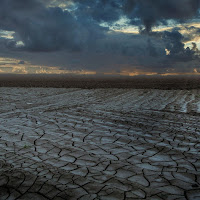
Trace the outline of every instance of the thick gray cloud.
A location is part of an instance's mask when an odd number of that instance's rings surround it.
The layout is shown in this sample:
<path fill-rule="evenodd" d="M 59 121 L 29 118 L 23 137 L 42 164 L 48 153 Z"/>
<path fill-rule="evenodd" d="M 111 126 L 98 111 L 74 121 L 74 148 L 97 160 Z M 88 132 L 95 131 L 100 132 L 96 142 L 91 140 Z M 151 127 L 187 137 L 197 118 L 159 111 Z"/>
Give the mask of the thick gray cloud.
<path fill-rule="evenodd" d="M 93 0 L 95 1 L 87 0 L 70 0 L 76 5 L 75 8 L 76 14 L 81 16 L 86 15 L 99 22 L 110 22 L 117 21 L 121 16 L 126 15 L 130 19 L 132 24 L 140 25 L 144 25 L 147 32 L 151 31 L 152 27 L 158 24 L 166 24 L 169 22 L 166 20 L 174 20 L 179 22 L 183 22 L 194 17 L 199 17 L 198 9 L 200 8 L 200 0 Z M 63 4 L 68 1 L 61 0 Z"/>
<path fill-rule="evenodd" d="M 84 68 L 93 70 L 110 69 L 120 70 L 121 67 L 130 67 L 140 66 L 141 70 L 149 69 L 159 71 L 165 70 L 168 67 L 176 67 L 176 63 L 181 62 L 199 62 L 199 52 L 195 44 L 190 48 L 185 48 L 184 43 L 199 34 L 199 29 L 194 27 L 193 35 L 182 35 L 177 28 L 172 31 L 156 32 L 151 32 L 153 26 L 160 24 L 167 24 L 170 19 L 174 20 L 180 23 L 184 21 L 198 16 L 199 0 L 113 0 L 31 0 L 0 0 L 0 29 L 15 32 L 14 39 L 0 38 L 0 55 L 15 58 L 23 61 L 18 64 L 25 64 L 28 59 L 32 64 L 52 66 L 61 66 L 64 68 L 79 69 Z M 111 25 L 123 16 L 129 17 L 131 24 L 137 25 L 140 29 L 142 25 L 146 28 L 141 30 L 140 34 L 134 34 L 116 33 L 100 25 L 105 22 Z M 169 51 L 170 55 L 166 55 L 165 48 Z M 22 41 L 24 45 L 18 45 L 18 41 Z"/>
<path fill-rule="evenodd" d="M 90 17 L 98 22 L 111 22 L 119 20 L 122 13 L 121 14 L 121 10 L 122 4 L 117 0 L 98 0 L 94 1 L 86 0 L 74 0 L 75 3 L 77 3 L 77 9 L 75 10 L 75 14 L 78 16 L 84 16 Z"/>
<path fill-rule="evenodd" d="M 47 7 L 40 0 L 0 0 L 0 28 L 4 30 L 15 31 L 15 39 L 20 40 L 25 44 L 24 48 L 33 51 L 50 51 L 66 49 L 73 51 L 79 51 L 87 48 L 99 38 L 104 36 L 109 31 L 99 25 L 100 22 L 106 22 L 110 23 L 119 20 L 124 12 L 132 21 L 132 22 L 140 20 L 145 25 L 147 33 L 151 30 L 152 26 L 159 22 L 163 22 L 169 19 L 183 20 L 188 19 L 196 15 L 199 5 L 199 0 L 149 0 L 126 0 L 122 1 L 116 0 L 98 0 L 94 1 L 86 0 L 70 0 L 74 5 L 74 10 L 70 12 L 57 7 Z M 50 5 L 57 2 L 60 4 L 66 2 L 66 7 L 69 3 L 69 1 L 60 0 L 60 1 L 51 0 Z"/>
<path fill-rule="evenodd" d="M 167 20 L 175 20 L 181 22 L 182 22 L 193 17 L 198 15 L 198 10 L 200 6 L 200 1 L 198 0 L 125 0 L 124 9 L 125 13 L 131 20 L 132 24 L 138 24 L 138 19 L 140 19 L 140 23 L 144 24 L 145 28 L 147 32 L 151 31 L 151 28 L 158 23 L 167 24 Z"/>
<path fill-rule="evenodd" d="M 198 9 L 200 8 L 200 0 L 139 0 L 93 0 L 95 1 L 87 0 L 40 0 L 48 5 L 60 5 L 68 7 L 72 4 L 74 5 L 74 12 L 76 16 L 87 17 L 97 21 L 98 22 L 106 22 L 110 23 L 118 20 L 121 16 L 125 15 L 130 19 L 132 24 L 139 25 L 144 25 L 146 30 L 147 31 L 151 31 L 152 26 L 159 24 L 166 24 L 169 22 L 166 20 L 174 20 L 180 22 L 190 19 L 195 16 L 195 17 L 199 17 Z"/>
<path fill-rule="evenodd" d="M 99 33 L 103 34 L 104 29 L 95 23 L 87 23 L 87 20 L 82 19 L 83 24 L 79 21 L 67 11 L 63 11 L 60 7 L 54 7 L 46 8 L 43 4 L 36 0 L 1 0 L 0 15 L 0 28 L 5 30 L 14 31 L 16 32 L 15 39 L 20 40 L 25 44 L 24 48 L 28 50 L 35 51 L 50 51 L 63 49 L 67 49 L 71 51 L 76 51 L 81 50 L 82 47 L 88 43 L 88 39 L 91 42 L 101 35 Z"/>

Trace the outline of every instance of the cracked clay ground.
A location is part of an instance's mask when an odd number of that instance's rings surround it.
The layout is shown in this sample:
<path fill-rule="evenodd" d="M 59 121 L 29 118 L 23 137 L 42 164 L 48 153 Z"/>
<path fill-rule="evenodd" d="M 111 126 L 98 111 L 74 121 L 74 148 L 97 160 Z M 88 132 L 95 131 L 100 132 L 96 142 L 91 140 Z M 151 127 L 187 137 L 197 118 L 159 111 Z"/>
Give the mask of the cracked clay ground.
<path fill-rule="evenodd" d="M 109 89 L 74 89 L 10 88 L 0 88 L 0 195 L 0 200 L 116 200 L 132 200 L 136 199 L 159 200 L 200 200 L 200 194 L 200 90 L 175 90 Z"/>

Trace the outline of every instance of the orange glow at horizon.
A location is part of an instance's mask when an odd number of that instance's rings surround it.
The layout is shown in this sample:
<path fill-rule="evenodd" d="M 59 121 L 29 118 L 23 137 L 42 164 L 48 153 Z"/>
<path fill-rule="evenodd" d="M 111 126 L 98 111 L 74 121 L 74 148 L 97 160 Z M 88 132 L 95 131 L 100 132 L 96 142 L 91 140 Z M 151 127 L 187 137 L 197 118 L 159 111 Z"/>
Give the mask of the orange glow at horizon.
<path fill-rule="evenodd" d="M 25 63 L 21 64 L 20 63 L 21 61 L 16 59 L 8 58 L 1 58 L 0 56 L 0 74 L 63 74 L 84 75 L 98 75 L 99 73 L 98 71 L 92 70 L 83 70 L 85 69 L 75 70 L 62 69 L 59 67 L 51 67 L 45 66 L 33 65 L 26 61 L 22 61 Z M 135 76 L 144 75 L 149 76 L 158 75 L 162 76 L 179 75 L 200 75 L 200 72 L 197 67 L 193 69 L 192 72 L 175 72 L 174 69 L 169 70 L 165 71 L 167 72 L 159 73 L 155 71 L 149 71 L 139 70 L 140 66 L 134 66 L 138 68 L 133 70 L 129 69 L 128 70 L 128 65 L 127 67 L 123 67 L 125 68 L 119 72 L 114 71 L 116 70 L 100 73 L 100 74 L 104 75 L 108 75 L 129 76 Z"/>
<path fill-rule="evenodd" d="M 56 67 L 41 66 L 37 65 L 33 65 L 30 63 L 26 61 L 22 61 L 24 62 L 24 64 L 20 64 L 21 61 L 16 59 L 8 58 L 4 58 L 0 57 L 0 74 L 68 74 L 87 75 L 92 75 L 96 74 L 96 71 L 85 70 L 81 69 L 80 70 L 76 70 L 60 69 L 60 67 L 54 66 Z"/>

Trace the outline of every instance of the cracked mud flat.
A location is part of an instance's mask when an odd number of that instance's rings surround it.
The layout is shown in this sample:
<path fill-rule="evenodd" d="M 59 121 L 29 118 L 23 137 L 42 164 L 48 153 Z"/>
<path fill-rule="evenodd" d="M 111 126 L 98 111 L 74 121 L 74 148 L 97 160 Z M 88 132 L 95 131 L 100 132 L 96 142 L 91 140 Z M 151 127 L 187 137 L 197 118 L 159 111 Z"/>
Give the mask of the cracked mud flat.
<path fill-rule="evenodd" d="M 11 88 L 0 88 L 0 196 L 0 200 L 44 200 L 48 199 L 59 200 L 114 200 L 130 200 L 134 199 L 163 200 L 200 200 L 200 90 L 178 90 L 112 89 L 73 89 Z"/>

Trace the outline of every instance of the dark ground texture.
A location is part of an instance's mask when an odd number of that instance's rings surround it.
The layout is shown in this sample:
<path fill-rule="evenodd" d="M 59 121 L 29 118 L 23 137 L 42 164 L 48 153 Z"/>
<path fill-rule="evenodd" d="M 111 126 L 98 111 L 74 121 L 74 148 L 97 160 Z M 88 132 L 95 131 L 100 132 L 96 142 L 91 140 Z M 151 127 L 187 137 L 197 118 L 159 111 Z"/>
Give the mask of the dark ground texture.
<path fill-rule="evenodd" d="M 59 75 L 8 75 L 2 74 L 4 75 L 0 75 L 0 87 L 44 87 L 51 88 L 49 87 L 58 88 L 81 88 L 85 89 L 102 88 L 122 88 L 145 89 L 200 89 L 200 76 L 137 76 L 133 77 L 119 76 L 98 76 L 94 75 L 86 76 L 81 76 Z"/>
<path fill-rule="evenodd" d="M 42 76 L 15 76 L 1 75 L 0 80 L 1 86 L 8 86 L 0 88 L 0 200 L 132 200 L 136 199 L 157 200 L 200 200 L 200 92 L 198 83 L 200 82 L 198 77 L 135 77 L 131 78 L 113 77 L 98 77 Z M 45 87 L 67 87 L 65 88 L 43 88 Z M 149 89 L 147 88 L 163 88 L 161 89 Z M 33 88 L 37 86 L 42 88 Z"/>

